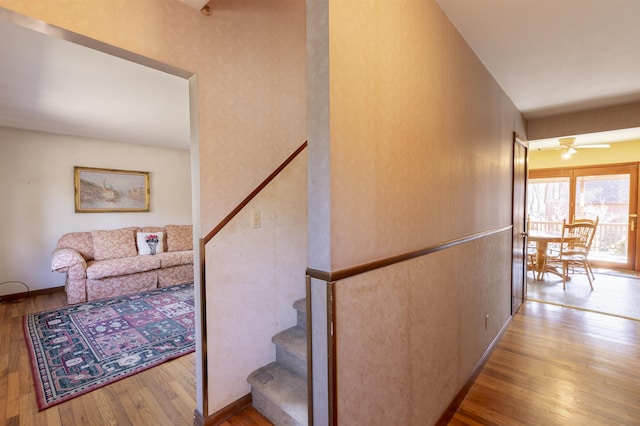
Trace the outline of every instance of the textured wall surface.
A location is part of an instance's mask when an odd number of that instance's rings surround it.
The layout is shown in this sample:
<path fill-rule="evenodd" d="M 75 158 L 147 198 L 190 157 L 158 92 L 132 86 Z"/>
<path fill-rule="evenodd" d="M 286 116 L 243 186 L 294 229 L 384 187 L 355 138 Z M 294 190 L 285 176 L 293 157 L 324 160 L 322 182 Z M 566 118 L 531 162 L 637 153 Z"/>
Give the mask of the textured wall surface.
<path fill-rule="evenodd" d="M 305 140 L 306 126 L 304 2 L 285 0 L 262 2 L 251 0 L 220 0 L 213 3 L 215 12 L 201 28 L 198 84 L 199 88 L 201 181 L 201 205 L 203 234 L 211 229 Z"/>
<path fill-rule="evenodd" d="M 200 27 L 199 52 L 200 173 L 202 233 L 208 232 L 302 143 L 306 139 L 305 39 L 304 2 L 293 0 L 258 1 L 254 0 L 219 0 L 213 2 L 214 14 Z M 307 265 L 307 241 L 306 152 L 273 188 L 269 188 L 207 247 L 207 282 L 208 328 L 211 332 L 209 358 L 210 412 L 214 411 L 244 396 L 250 389 L 245 379 L 251 371 L 275 359 L 271 336 L 295 323 L 294 299 L 304 296 L 304 272 Z M 262 228 L 251 229 L 249 216 L 251 211 L 261 212 Z"/>
<path fill-rule="evenodd" d="M 80 0 L 60 1 L 38 0 L 0 0 L 0 7 L 5 8 L 68 30 L 188 71 L 195 72 L 197 67 L 198 47 L 198 19 L 205 18 L 188 6 L 176 0 L 96 0 L 88 1 Z"/>
<path fill-rule="evenodd" d="M 368 1 L 366 8 L 357 0 L 308 1 L 307 26 L 309 60 L 308 103 L 309 157 L 310 267 L 330 272 L 409 252 L 467 236 L 511 225 L 513 131 L 525 136 L 524 119 L 434 1 Z M 338 420 L 342 424 L 432 424 L 442 413 L 510 315 L 511 229 L 473 242 L 340 281 L 336 283 L 337 383 Z M 317 419 L 329 404 L 318 403 L 313 408 Z M 486 314 L 492 319 L 484 329 Z"/>
<path fill-rule="evenodd" d="M 314 239 L 327 233 L 331 235 L 331 269 L 335 270 L 417 249 L 440 242 L 510 224 L 512 131 L 523 133 L 523 124 L 516 109 L 435 3 L 415 1 L 403 2 L 371 1 L 365 9 L 358 1 L 330 2 L 328 51 L 330 68 L 329 111 L 329 141 L 310 138 L 309 145 L 324 144 L 330 163 L 330 220 L 317 220 L 324 229 L 313 230 Z M 310 169 L 311 183 L 322 181 Z M 310 103 L 314 104 L 316 97 L 309 95 Z M 311 256 L 312 268 L 317 260 Z"/>
<path fill-rule="evenodd" d="M 338 417 L 341 424 L 401 424 L 405 425 L 434 424 L 468 378 L 479 359 L 510 315 L 509 283 L 503 278 L 510 274 L 510 260 L 503 255 L 511 246 L 511 230 L 426 256 L 338 282 L 336 286 L 337 316 L 336 324 L 338 377 Z M 485 330 L 485 317 L 488 313 L 489 320 Z"/>
<path fill-rule="evenodd" d="M 295 0 L 216 0 L 212 2 L 214 14 L 208 17 L 178 0 L 72 0 L 68 1 L 26 0 L 0 0 L 0 6 L 189 72 L 197 74 L 197 93 L 199 142 L 196 155 L 199 173 L 195 187 L 200 189 L 197 202 L 201 206 L 194 228 L 206 234 L 306 139 L 305 39 L 304 2 Z M 213 302 L 210 329 L 215 331 L 223 317 L 226 325 L 234 316 L 253 318 L 255 323 L 281 324 L 283 317 L 295 316 L 290 301 L 284 299 L 304 291 L 304 270 L 306 266 L 306 170 L 289 173 L 291 187 L 285 195 L 263 196 L 258 207 L 265 217 L 260 233 L 272 235 L 259 241 L 266 246 L 252 247 L 259 255 L 255 263 L 233 260 L 217 276 L 208 269 L 207 299 Z M 246 378 L 252 369 L 262 366 L 238 363 L 231 357 L 220 362 L 211 360 L 209 406 L 210 414 L 247 393 Z M 219 280 L 228 274 L 236 275 L 243 282 L 229 293 L 241 295 L 242 284 L 255 283 L 260 286 L 253 296 L 268 294 L 274 303 L 234 305 L 235 299 L 221 304 L 217 294 L 226 291 L 225 283 Z M 248 243 L 230 231 L 216 239 L 216 243 L 228 248 L 228 256 L 245 253 Z M 243 335 L 234 334 L 234 328 L 228 328 L 208 340 L 210 354 L 219 351 L 228 342 L 245 341 Z M 254 352 L 257 360 L 268 358 L 273 352 L 272 346 L 250 340 L 248 352 Z M 233 230 L 242 233 L 249 229 L 249 220 L 242 216 Z M 207 261 L 213 264 L 220 260 L 207 253 Z M 266 219 L 277 212 L 281 221 Z M 295 209 L 283 214 L 281 208 Z M 299 275 L 291 279 L 293 269 Z M 258 306 L 258 311 L 244 310 Z M 292 238 L 285 238 L 289 230 Z"/>
<path fill-rule="evenodd" d="M 551 138 L 621 129 L 629 128 L 640 127 L 640 102 L 633 103 L 615 106 L 553 116 L 533 119 L 528 122 L 528 139 L 530 140 Z"/>
<path fill-rule="evenodd" d="M 217 408 L 224 407 L 250 392 L 250 387 L 246 381 L 248 374 L 254 370 L 275 360 L 275 346 L 271 341 L 273 335 L 296 324 L 296 312 L 293 308 L 293 302 L 305 296 L 305 274 L 307 234 L 304 230 L 306 226 L 306 155 L 302 155 L 262 193 L 213 240 L 207 245 L 207 285 L 210 290 L 207 297 L 208 338 L 211 343 L 209 352 L 210 390 L 210 403 Z M 251 228 L 251 212 L 260 212 L 261 224 L 259 228 Z M 297 247 L 297 251 L 291 251 L 291 247 Z"/>

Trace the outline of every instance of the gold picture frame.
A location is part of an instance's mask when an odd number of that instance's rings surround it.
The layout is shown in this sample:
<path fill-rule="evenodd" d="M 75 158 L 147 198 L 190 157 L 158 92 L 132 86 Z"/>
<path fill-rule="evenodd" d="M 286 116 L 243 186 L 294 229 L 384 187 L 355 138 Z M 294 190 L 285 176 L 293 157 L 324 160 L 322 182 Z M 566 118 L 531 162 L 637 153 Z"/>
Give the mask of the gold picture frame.
<path fill-rule="evenodd" d="M 74 166 L 75 213 L 129 212 L 150 212 L 150 205 L 149 172 L 94 168 Z"/>

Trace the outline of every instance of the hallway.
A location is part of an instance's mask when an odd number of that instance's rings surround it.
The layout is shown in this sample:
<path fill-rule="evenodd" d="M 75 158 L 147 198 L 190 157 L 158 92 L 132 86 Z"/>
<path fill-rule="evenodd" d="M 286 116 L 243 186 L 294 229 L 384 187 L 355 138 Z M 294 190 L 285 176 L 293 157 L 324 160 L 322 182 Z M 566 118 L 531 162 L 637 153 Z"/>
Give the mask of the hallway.
<path fill-rule="evenodd" d="M 449 425 L 638 425 L 640 421 L 640 322 L 627 319 L 527 300 L 515 317 Z"/>

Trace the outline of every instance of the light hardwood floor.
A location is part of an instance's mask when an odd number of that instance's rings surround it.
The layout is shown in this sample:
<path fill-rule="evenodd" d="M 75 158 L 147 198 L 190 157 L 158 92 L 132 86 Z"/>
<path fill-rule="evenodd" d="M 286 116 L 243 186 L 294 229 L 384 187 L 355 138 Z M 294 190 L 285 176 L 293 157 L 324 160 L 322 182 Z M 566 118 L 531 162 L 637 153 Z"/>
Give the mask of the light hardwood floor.
<path fill-rule="evenodd" d="M 529 301 L 520 309 L 449 425 L 640 425 L 640 322 L 596 313 Z M 193 425 L 193 412 L 195 405 L 194 354 L 185 356 L 41 412 L 37 409 L 28 357 L 22 331 L 22 316 L 26 313 L 52 309 L 64 305 L 64 293 L 32 297 L 21 303 L 0 303 L 0 424 L 17 425 Z M 267 426 L 271 424 L 253 409 L 249 409 L 225 422 L 223 426 Z"/>
<path fill-rule="evenodd" d="M 193 425 L 194 410 L 196 406 L 195 372 L 195 354 L 190 354 L 112 384 L 40 412 L 37 406 L 29 359 L 23 332 L 22 319 L 24 314 L 54 309 L 65 305 L 65 293 L 55 293 L 30 297 L 19 303 L 0 303 L 0 424 L 32 426 L 67 425 L 136 425 Z"/>
<path fill-rule="evenodd" d="M 640 425 L 640 322 L 622 318 L 537 302 L 528 301 L 515 317 L 449 425 Z"/>

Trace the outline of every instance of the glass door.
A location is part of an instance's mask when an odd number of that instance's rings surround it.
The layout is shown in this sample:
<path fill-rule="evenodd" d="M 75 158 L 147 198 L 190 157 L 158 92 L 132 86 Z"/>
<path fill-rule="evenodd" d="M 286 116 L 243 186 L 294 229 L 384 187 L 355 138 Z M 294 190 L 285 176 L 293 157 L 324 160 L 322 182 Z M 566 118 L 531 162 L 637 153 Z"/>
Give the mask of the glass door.
<path fill-rule="evenodd" d="M 527 197 L 527 211 L 529 216 L 530 226 L 530 231 L 557 232 L 561 232 L 563 220 L 570 217 L 570 176 L 555 176 L 543 177 L 540 173 L 536 173 L 537 177 L 530 177 L 528 182 Z"/>
<path fill-rule="evenodd" d="M 640 267 L 640 257 L 637 252 L 638 230 L 638 165 L 632 164 L 606 166 L 535 170 L 530 171 L 528 184 L 527 205 L 530 221 L 530 229 L 551 232 L 559 232 L 565 218 L 569 223 L 575 219 L 598 217 L 599 222 L 589 257 L 592 265 L 609 268 L 633 270 Z"/>
<path fill-rule="evenodd" d="M 633 165 L 576 169 L 574 173 L 575 177 L 574 195 L 572 209 L 574 218 L 599 218 L 598 228 L 590 252 L 590 258 L 593 264 L 608 267 L 633 270 L 635 265 L 635 256 L 637 225 L 637 166 Z"/>

